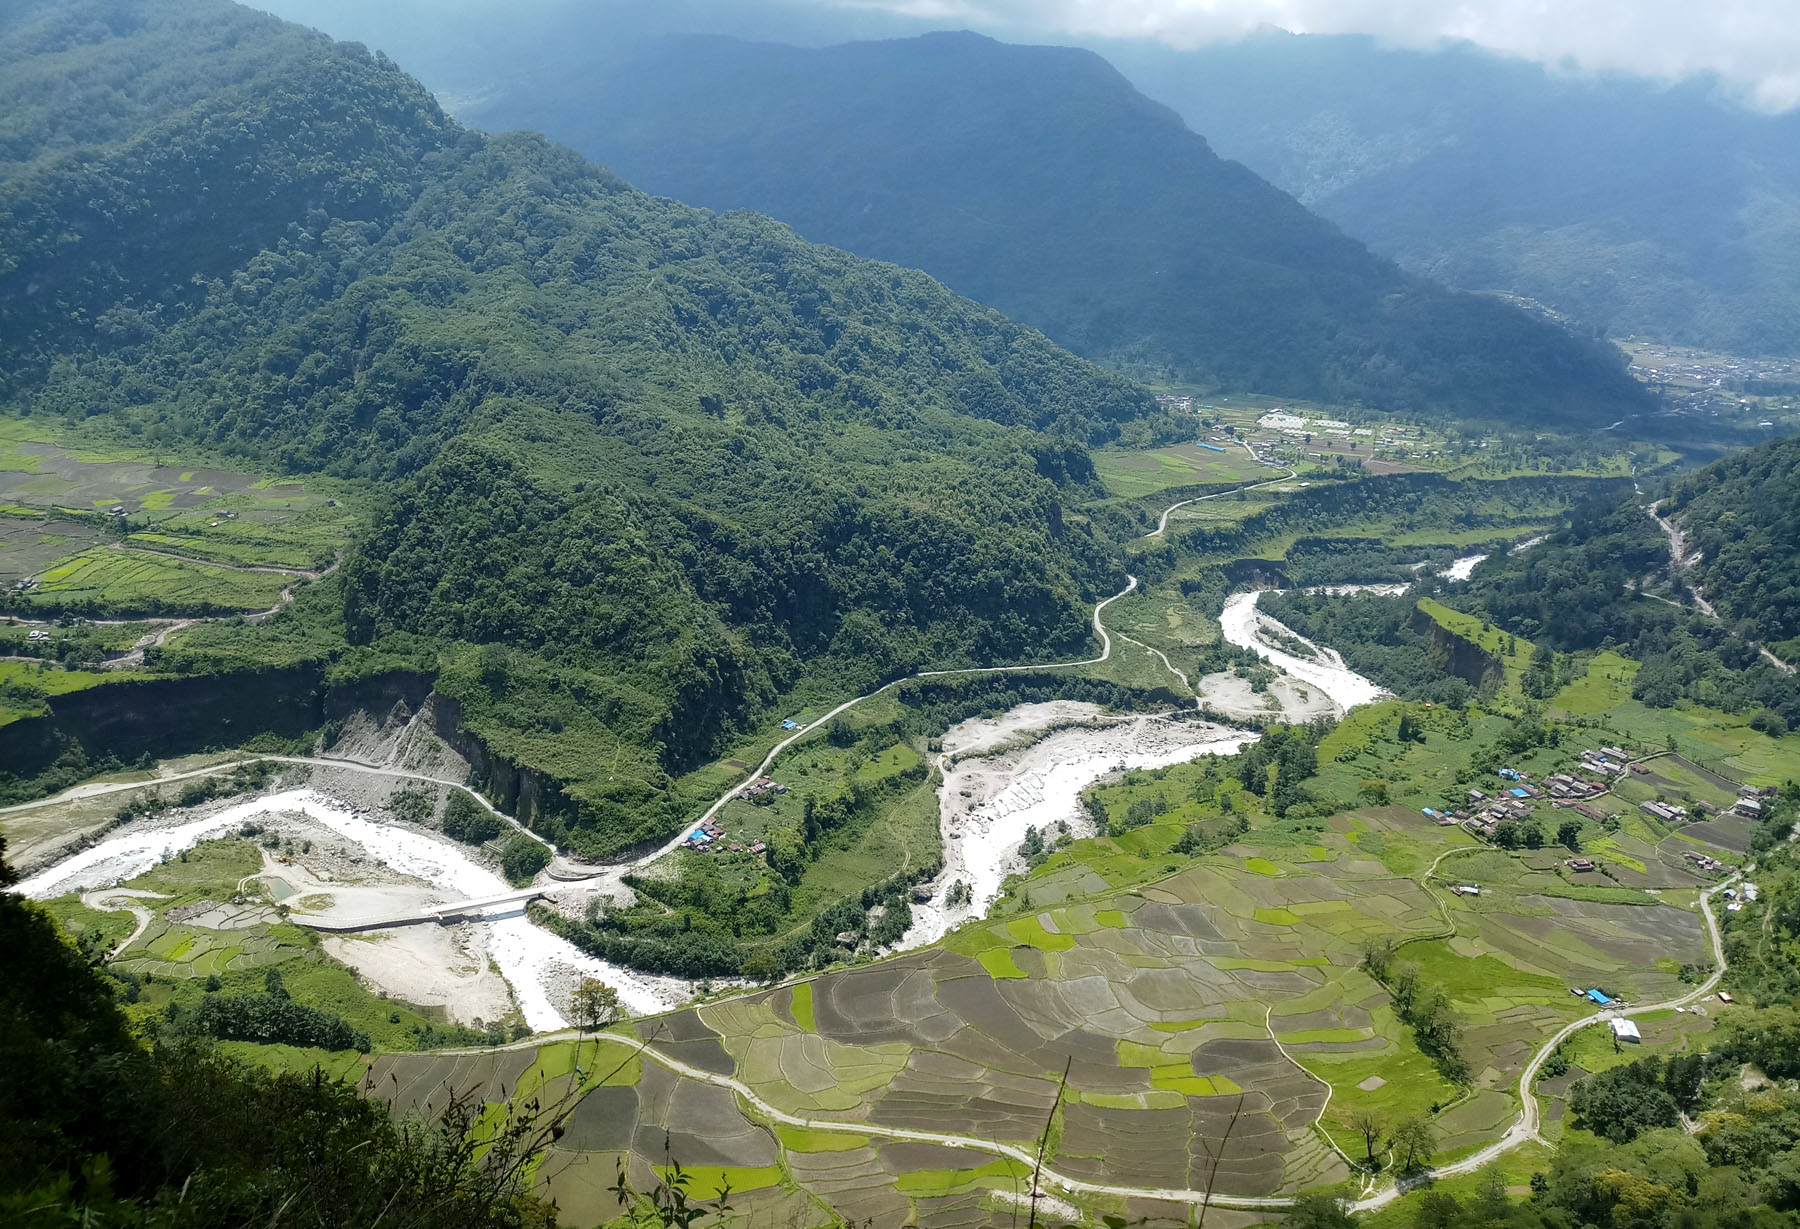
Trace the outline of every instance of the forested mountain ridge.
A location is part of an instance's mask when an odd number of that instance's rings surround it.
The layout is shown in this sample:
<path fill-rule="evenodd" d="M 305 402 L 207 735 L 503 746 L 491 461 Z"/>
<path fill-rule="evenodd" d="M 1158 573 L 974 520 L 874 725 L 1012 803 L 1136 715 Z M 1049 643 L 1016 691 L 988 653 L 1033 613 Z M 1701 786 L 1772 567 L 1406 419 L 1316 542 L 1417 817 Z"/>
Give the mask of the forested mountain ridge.
<path fill-rule="evenodd" d="M 441 660 L 440 682 L 489 746 L 561 783 L 566 838 L 595 852 L 664 832 L 681 806 L 660 775 L 703 759 L 742 719 L 811 673 L 847 690 L 913 665 L 1044 658 L 1086 643 L 1088 598 L 1116 581 L 1103 527 L 1064 511 L 1099 492 L 1083 445 L 1159 422 L 1146 393 L 919 274 L 801 243 L 786 226 L 747 213 L 720 217 L 644 194 L 536 136 L 481 137 L 448 121 L 414 81 L 385 60 L 214 0 L 155 5 L 86 0 L 16 9 L 0 32 L 0 54 L 44 88 L 65 68 L 98 98 L 123 96 L 117 123 L 71 133 L 55 101 L 14 83 L 41 134 L 18 142 L 0 193 L 8 256 L 0 277 L 13 405 L 35 415 L 98 421 L 125 440 L 177 450 L 187 443 L 275 468 L 377 480 L 389 493 L 364 542 L 329 583 L 342 599 L 303 603 L 319 643 L 399 644 Z M 208 643 L 280 635 L 272 625 Z"/>
<path fill-rule="evenodd" d="M 1630 333 L 1746 354 L 1793 354 L 1800 345 L 1800 111 L 1764 115 L 1734 99 L 1725 82 L 1704 78 L 1674 83 L 1616 75 L 1590 75 L 1458 45 L 1426 50 L 1399 49 L 1365 36 L 1269 33 L 1181 52 L 1148 44 L 1122 44 L 1105 50 L 1141 90 L 1173 107 L 1228 157 L 1238 158 L 1402 266 L 1459 287 L 1522 294 L 1618 335 Z"/>
<path fill-rule="evenodd" d="M 920 38 L 809 49 L 696 37 L 650 40 L 565 80 L 515 80 L 470 116 L 486 126 L 528 126 L 548 131 L 652 190 L 715 208 L 755 208 L 791 222 L 806 237 L 924 269 L 958 290 L 1037 326 L 1078 352 L 1130 370 L 1281 394 L 1572 423 L 1609 423 L 1646 406 L 1616 351 L 1493 300 L 1454 294 L 1400 271 L 1238 164 L 1224 161 L 1167 109 L 1141 96 L 1101 58 L 1077 49 L 1014 46 L 963 33 Z"/>
<path fill-rule="evenodd" d="M 1754 636 L 1771 641 L 1786 641 L 1800 635 L 1800 436 L 1770 442 L 1716 462 L 1679 482 L 1663 506 L 1683 534 L 1683 548 L 1689 555 L 1684 578 L 1697 585 L 1723 618 L 1750 623 Z"/>
<path fill-rule="evenodd" d="M 378 58 L 242 8 L 116 4 L 20 6 L 0 41 L 0 195 L 0 369 L 15 390 L 70 348 L 72 324 L 90 345 L 138 341 L 177 309 L 198 303 L 208 280 L 223 277 L 307 222 L 387 224 L 419 192 L 433 157 L 458 140 L 458 131 L 423 89 Z"/>

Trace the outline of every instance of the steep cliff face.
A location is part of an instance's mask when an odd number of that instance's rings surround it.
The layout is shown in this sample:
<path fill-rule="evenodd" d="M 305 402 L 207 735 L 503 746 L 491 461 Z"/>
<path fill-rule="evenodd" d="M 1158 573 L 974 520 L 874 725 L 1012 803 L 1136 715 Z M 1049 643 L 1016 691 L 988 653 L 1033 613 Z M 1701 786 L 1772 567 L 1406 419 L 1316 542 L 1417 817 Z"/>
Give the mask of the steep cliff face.
<path fill-rule="evenodd" d="M 52 698 L 47 713 L 8 724 L 0 735 L 0 779 L 27 788 L 35 778 L 45 777 L 43 788 L 57 788 L 71 778 L 63 768 L 89 774 L 107 765 L 241 747 L 261 736 L 303 740 L 323 730 L 329 737 L 347 721 L 364 714 L 379 726 L 396 712 L 422 713 L 433 733 L 468 762 L 472 783 L 496 804 L 529 825 L 546 826 L 552 834 L 582 818 L 584 804 L 566 794 L 558 782 L 493 752 L 479 737 L 464 726 L 458 702 L 434 692 L 432 675 L 413 671 L 393 671 L 335 685 L 327 679 L 322 663 L 287 668 L 219 675 L 123 680 Z"/>
<path fill-rule="evenodd" d="M 1413 618 L 1414 629 L 1426 637 L 1433 665 L 1450 675 L 1463 679 L 1475 688 L 1491 682 L 1497 685 L 1503 678 L 1504 669 L 1502 661 L 1471 641 L 1450 631 L 1422 611 L 1415 611 Z"/>
<path fill-rule="evenodd" d="M 325 724 L 323 676 L 320 667 L 310 666 L 209 676 L 118 681 L 51 698 L 47 713 L 9 724 L 0 738 L 0 772 L 16 778 L 37 777 L 59 761 L 80 760 L 94 765 L 111 759 L 124 763 L 236 746 L 264 733 L 292 739 Z"/>
<path fill-rule="evenodd" d="M 464 725 L 461 704 L 452 697 L 434 693 L 431 715 L 434 733 L 470 763 L 471 784 L 500 809 L 508 812 L 530 828 L 544 815 L 544 800 L 547 795 L 566 803 L 558 789 L 539 774 L 495 753 Z M 559 817 L 573 811 L 572 804 L 558 809 Z"/>
<path fill-rule="evenodd" d="M 1231 587 L 1273 588 L 1280 589 L 1292 587 L 1292 583 L 1286 571 L 1284 561 L 1254 558 L 1240 558 L 1224 565 L 1221 569 Z"/>
<path fill-rule="evenodd" d="M 10 723 L 0 735 L 0 780 L 27 782 L 61 765 L 97 771 L 108 762 L 125 763 L 241 747 L 263 736 L 300 741 L 358 712 L 385 712 L 400 704 L 416 708 L 431 695 L 431 675 L 397 670 L 335 685 L 327 680 L 323 663 L 312 662 L 287 668 L 163 678 L 126 678 L 51 698 L 46 713 Z"/>

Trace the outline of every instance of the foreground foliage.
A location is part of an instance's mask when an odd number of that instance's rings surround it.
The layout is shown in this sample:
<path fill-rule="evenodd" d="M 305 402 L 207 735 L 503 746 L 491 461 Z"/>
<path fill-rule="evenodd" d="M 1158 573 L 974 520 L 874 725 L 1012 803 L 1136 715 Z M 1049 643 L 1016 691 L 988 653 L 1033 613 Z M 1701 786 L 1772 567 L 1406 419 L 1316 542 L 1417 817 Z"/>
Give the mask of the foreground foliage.
<path fill-rule="evenodd" d="M 233 1226 L 254 1223 L 330 1227 L 381 1223 L 413 1227 L 490 1226 L 501 1229 L 553 1225 L 554 1216 L 525 1196 L 521 1178 L 533 1128 L 523 1122 L 508 1127 L 485 1163 L 478 1165 L 466 1129 L 471 1120 L 452 1115 L 434 1126 L 396 1123 L 380 1103 L 362 1099 L 350 1083 L 250 1068 L 192 1043 L 145 1048 L 132 1037 L 102 978 L 59 936 L 47 913 L 11 894 L 0 893 L 0 939 L 9 955 L 8 977 L 0 984 L 0 1220 L 17 1225 Z M 0 888 L 13 882 L 0 863 Z"/>

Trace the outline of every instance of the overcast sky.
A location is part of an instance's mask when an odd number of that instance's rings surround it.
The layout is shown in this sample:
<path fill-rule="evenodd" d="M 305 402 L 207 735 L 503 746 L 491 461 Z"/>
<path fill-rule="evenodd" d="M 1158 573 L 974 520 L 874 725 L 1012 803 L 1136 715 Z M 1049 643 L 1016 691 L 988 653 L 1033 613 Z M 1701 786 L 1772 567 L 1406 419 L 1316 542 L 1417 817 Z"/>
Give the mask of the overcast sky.
<path fill-rule="evenodd" d="M 1021 42 L 1147 38 L 1182 48 L 1232 39 L 1269 25 L 1301 33 L 1363 33 L 1409 48 L 1458 39 L 1552 65 L 1671 78 L 1709 72 L 1720 74 L 1743 101 L 1772 112 L 1800 105 L 1800 0 L 654 0 L 248 0 L 255 5 L 388 50 L 430 79 L 433 53 L 447 51 L 474 29 L 482 40 L 526 33 L 533 19 L 569 11 L 620 27 L 707 30 L 747 37 L 811 43 L 916 33 L 928 28 L 969 27 Z"/>
<path fill-rule="evenodd" d="M 1544 62 L 1673 78 L 1711 70 L 1725 76 L 1755 104 L 1774 111 L 1800 104 L 1800 0 L 816 0 L 839 7 L 874 8 L 949 23 L 1019 28 L 1087 37 L 1150 38 L 1182 47 L 1231 38 L 1266 24 L 1304 33 L 1368 33 L 1410 47 L 1456 38 Z"/>

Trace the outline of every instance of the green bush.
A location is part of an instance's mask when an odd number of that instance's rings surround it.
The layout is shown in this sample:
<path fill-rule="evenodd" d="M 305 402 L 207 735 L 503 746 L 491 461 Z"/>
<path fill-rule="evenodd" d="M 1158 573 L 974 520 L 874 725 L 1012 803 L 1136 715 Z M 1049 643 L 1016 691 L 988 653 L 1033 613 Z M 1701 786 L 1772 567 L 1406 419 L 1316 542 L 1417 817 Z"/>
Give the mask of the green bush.
<path fill-rule="evenodd" d="M 507 878 L 516 885 L 522 886 L 530 882 L 534 876 L 546 866 L 551 858 L 551 851 L 537 841 L 521 833 L 516 833 L 507 841 L 502 853 L 502 867 Z"/>
<path fill-rule="evenodd" d="M 367 1034 L 354 1029 L 335 1014 L 297 1004 L 280 995 L 232 996 L 213 994 L 204 999 L 196 1012 L 195 1022 L 200 1030 L 220 1039 L 327 1049 L 368 1052 L 371 1043 Z"/>
<path fill-rule="evenodd" d="M 446 805 L 443 824 L 445 834 L 465 844 L 480 845 L 499 837 L 504 826 L 499 818 L 483 807 L 465 792 L 458 790 L 451 794 Z"/>

